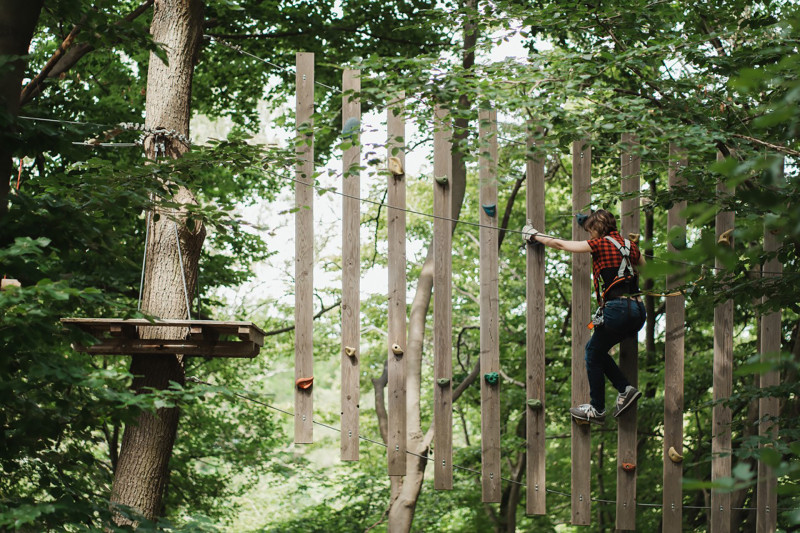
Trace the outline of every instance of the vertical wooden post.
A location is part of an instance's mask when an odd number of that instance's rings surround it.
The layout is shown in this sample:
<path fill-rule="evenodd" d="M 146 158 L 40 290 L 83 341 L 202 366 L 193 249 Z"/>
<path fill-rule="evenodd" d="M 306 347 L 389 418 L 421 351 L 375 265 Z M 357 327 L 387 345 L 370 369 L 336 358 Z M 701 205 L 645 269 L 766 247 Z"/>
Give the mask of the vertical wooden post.
<path fill-rule="evenodd" d="M 483 110 L 479 112 L 480 160 L 479 164 L 480 198 L 480 320 L 480 371 L 483 376 L 493 373 L 497 374 L 500 370 L 499 351 L 499 303 L 497 205 L 497 177 L 496 173 L 498 152 L 497 137 L 496 110 Z M 500 380 L 490 384 L 485 377 L 480 379 L 481 393 L 482 502 L 501 502 L 501 485 L 500 422 Z"/>
<path fill-rule="evenodd" d="M 351 94 L 360 92 L 360 74 L 359 70 L 345 69 L 343 73 L 342 132 L 342 141 L 353 145 L 344 149 L 343 160 L 342 237 L 342 301 L 341 305 L 342 329 L 341 358 L 341 461 L 356 461 L 359 457 L 359 416 L 360 304 L 360 202 L 360 148 L 359 142 L 361 114 L 360 97 Z"/>
<path fill-rule="evenodd" d="M 452 237 L 451 182 L 451 135 L 447 109 L 437 106 L 435 110 L 434 133 L 434 237 L 434 382 L 434 489 L 453 489 L 452 466 L 452 320 L 451 311 L 452 289 L 451 285 L 452 269 Z"/>
<path fill-rule="evenodd" d="M 526 475 L 527 490 L 526 495 L 526 514 L 546 514 L 546 497 L 545 384 L 545 248 L 541 245 L 527 245 L 526 266 L 526 324 L 527 328 L 526 347 L 526 403 L 526 440 L 526 452 L 527 456 Z M 526 217 L 537 230 L 545 231 L 545 211 L 544 160 L 543 156 L 532 154 L 536 144 L 533 133 L 529 131 L 527 142 L 526 175 L 527 173 Z"/>
<path fill-rule="evenodd" d="M 731 298 L 715 307 L 714 314 L 713 396 L 714 403 L 730 397 L 732 390 L 733 340 L 733 324 L 734 302 Z M 731 412 L 730 408 L 722 403 L 715 403 L 712 412 L 712 482 L 731 476 L 732 457 Z M 711 533 L 729 533 L 731 529 L 731 493 L 711 489 Z M 734 213 L 730 211 L 721 211 L 716 216 L 715 224 L 717 240 L 725 232 L 734 228 Z M 726 196 L 732 193 L 721 180 L 717 184 L 717 196 Z M 715 265 L 719 276 L 727 277 L 724 263 L 717 259 Z M 724 158 L 718 153 L 718 161 Z M 732 236 L 729 245 L 734 246 Z"/>
<path fill-rule="evenodd" d="M 393 174 L 391 164 L 388 179 L 387 203 L 388 261 L 388 381 L 388 438 L 387 447 L 388 475 L 393 476 L 403 476 L 406 472 L 406 374 L 405 353 L 407 341 L 406 272 L 406 215 L 404 209 L 406 204 L 405 151 L 404 93 L 401 93 L 394 104 L 389 108 L 387 118 L 387 139 L 388 158 L 394 157 L 399 166 L 393 169 L 400 174 Z"/>
<path fill-rule="evenodd" d="M 668 455 L 671 447 L 679 454 L 683 456 L 684 376 L 685 300 L 683 293 L 666 297 L 665 340 L 665 371 L 663 466 L 662 531 L 666 533 L 678 533 L 682 532 L 682 463 L 673 461 Z M 674 252 L 685 247 L 686 233 L 686 219 L 682 213 L 686 208 L 686 200 L 674 204 L 667 213 L 668 244 L 668 252 Z M 668 173 L 669 187 L 673 188 L 686 185 L 686 179 L 682 172 L 688 165 L 687 153 L 671 143 L 669 149 L 669 158 L 670 164 Z M 683 283 L 682 275 L 667 275 L 666 288 L 668 293 Z"/>
<path fill-rule="evenodd" d="M 758 464 L 756 533 L 766 533 L 775 532 L 777 525 L 777 480 L 770 466 L 761 461 Z M 776 362 L 781 350 L 781 311 L 777 310 L 761 316 L 761 361 Z M 779 415 L 779 399 L 773 395 L 759 399 L 759 436 L 777 440 L 778 424 L 769 420 Z M 765 262 L 762 275 L 766 278 L 781 276 L 783 267 L 778 257 Z M 780 243 L 775 234 L 765 227 L 764 232 L 764 252 L 774 252 L 780 248 Z M 760 387 L 765 388 L 780 385 L 780 371 L 771 370 L 760 377 Z"/>
<path fill-rule="evenodd" d="M 621 530 L 636 530 L 636 470 L 627 471 L 621 467 L 626 463 L 637 465 L 637 406 L 635 405 L 618 418 L 618 451 L 616 505 L 616 529 Z M 635 194 L 635 197 L 623 199 L 620 219 L 622 236 L 627 238 L 629 233 L 640 234 L 640 181 L 641 159 L 636 150 L 639 143 L 636 135 L 625 133 L 621 136 L 622 151 L 621 156 L 622 195 Z M 634 387 L 638 387 L 638 338 L 633 337 L 623 340 L 620 345 L 619 368 Z"/>
<path fill-rule="evenodd" d="M 297 164 L 296 171 L 295 258 L 295 380 L 313 377 L 313 209 L 314 153 L 313 119 L 314 105 L 314 53 L 296 53 L 296 126 L 297 130 L 296 149 Z M 312 387 L 301 389 L 295 385 L 295 443 L 311 443 L 313 439 L 313 410 Z"/>
<path fill-rule="evenodd" d="M 590 332 L 587 326 L 590 320 L 590 290 L 591 256 L 587 254 L 572 254 L 572 265 L 573 288 L 572 295 L 572 406 L 589 402 L 589 389 L 585 361 L 585 346 L 589 339 Z M 573 418 L 571 425 L 572 431 L 571 446 L 571 501 L 572 525 L 589 525 L 591 518 L 591 491 L 590 486 L 591 464 L 591 437 L 589 425 L 578 425 Z M 572 206 L 575 213 L 586 209 L 590 202 L 591 160 L 592 150 L 588 140 L 573 141 L 572 153 L 573 165 L 573 183 Z M 573 217 L 572 240 L 586 240 L 589 234 L 577 224 L 577 220 Z"/>

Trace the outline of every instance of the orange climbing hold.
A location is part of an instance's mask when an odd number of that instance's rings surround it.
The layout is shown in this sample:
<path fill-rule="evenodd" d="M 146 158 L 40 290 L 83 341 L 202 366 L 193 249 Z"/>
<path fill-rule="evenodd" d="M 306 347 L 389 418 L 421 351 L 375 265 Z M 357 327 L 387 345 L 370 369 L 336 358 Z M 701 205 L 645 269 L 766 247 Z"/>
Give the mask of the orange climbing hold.
<path fill-rule="evenodd" d="M 633 472 L 635 469 L 635 465 L 631 463 L 622 463 L 622 468 L 627 472 Z"/>
<path fill-rule="evenodd" d="M 296 381 L 296 388 L 303 390 L 307 390 L 311 388 L 313 383 L 314 377 L 308 377 L 306 378 L 298 378 Z"/>

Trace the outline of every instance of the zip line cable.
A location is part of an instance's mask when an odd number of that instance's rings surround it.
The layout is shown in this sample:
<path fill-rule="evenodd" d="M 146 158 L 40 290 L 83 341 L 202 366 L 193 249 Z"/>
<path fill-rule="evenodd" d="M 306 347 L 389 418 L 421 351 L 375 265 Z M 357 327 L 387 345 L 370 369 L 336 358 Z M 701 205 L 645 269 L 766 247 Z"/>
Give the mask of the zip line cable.
<path fill-rule="evenodd" d="M 263 406 L 280 413 L 293 417 L 294 413 L 267 403 L 254 397 L 256 394 L 248 391 L 244 394 L 227 389 L 228 393 L 238 398 Z M 430 460 L 435 457 L 435 447 L 431 446 L 432 456 L 425 456 L 406 449 L 406 453 L 421 459 Z M 452 464 L 453 468 L 474 474 L 482 478 L 482 473 L 475 469 L 458 465 Z M 336 432 L 341 433 L 341 429 L 325 423 L 316 421 L 312 418 L 312 424 L 329 429 Z M 187 376 L 186 381 L 208 386 L 215 387 L 214 385 L 193 376 Z M 359 434 L 358 439 L 387 448 L 388 446 L 384 443 Z M 571 493 L 545 487 L 546 492 L 563 496 L 571 497 Z M 644 503 L 636 501 L 636 505 L 641 507 L 656 508 L 662 508 L 663 504 L 651 503 Z M 616 500 L 610 500 L 591 497 L 591 501 L 604 504 L 617 504 Z M 503 481 L 521 486 L 527 486 L 523 483 L 506 477 L 499 477 Z M 682 505 L 687 509 L 710 509 L 710 506 L 702 506 Z M 731 508 L 738 511 L 754 511 L 758 508 L 747 507 Z M 777 508 L 778 511 L 791 511 L 793 508 Z"/>

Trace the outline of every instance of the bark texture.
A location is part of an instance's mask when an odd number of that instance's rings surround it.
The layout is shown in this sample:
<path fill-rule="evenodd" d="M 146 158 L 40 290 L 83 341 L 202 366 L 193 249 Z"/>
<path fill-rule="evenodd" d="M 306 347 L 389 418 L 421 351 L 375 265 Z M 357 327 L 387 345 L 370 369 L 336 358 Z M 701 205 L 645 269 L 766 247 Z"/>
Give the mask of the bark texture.
<path fill-rule="evenodd" d="M 0 65 L 0 104 L 2 111 L 0 118 L 0 166 L 2 174 L 0 181 L 0 219 L 6 214 L 11 177 L 13 172 L 12 156 L 18 145 L 15 134 L 15 124 L 18 113 L 21 85 L 24 74 L 25 62 L 21 56 L 26 56 L 43 4 L 43 0 L 34 0 L 22 2 L 18 0 L 0 0 L 0 56 L 19 56 L 16 60 L 8 64 Z"/>
<path fill-rule="evenodd" d="M 192 78 L 195 59 L 201 41 L 203 3 L 199 0 L 156 0 L 151 30 L 154 41 L 162 45 L 167 53 L 168 65 L 151 53 L 148 74 L 145 126 L 173 130 L 188 137 Z M 160 318 L 188 318 L 187 294 L 192 295 L 196 286 L 198 261 L 206 232 L 201 224 L 187 224 L 186 210 L 157 208 L 152 215 L 149 233 L 142 306 L 142 311 Z M 178 408 L 163 408 L 154 413 L 143 413 L 136 423 L 125 428 L 112 490 L 112 504 L 130 507 L 150 520 L 162 515 L 162 501 L 169 474 L 168 465 L 176 435 L 179 413 Z M 131 371 L 136 377 L 132 388 L 141 394 L 145 388 L 166 389 L 172 381 L 183 385 L 185 375 L 182 356 L 133 356 Z M 145 140 L 145 149 L 148 156 L 177 158 L 189 148 L 173 137 L 151 137 Z M 177 334 L 155 327 L 148 327 L 139 332 L 142 338 L 173 338 Z M 184 205 L 196 202 L 191 192 L 181 187 L 171 200 Z M 129 520 L 119 515 L 115 518 L 119 524 L 130 524 Z M 187 281 L 184 288 L 182 269 Z"/>

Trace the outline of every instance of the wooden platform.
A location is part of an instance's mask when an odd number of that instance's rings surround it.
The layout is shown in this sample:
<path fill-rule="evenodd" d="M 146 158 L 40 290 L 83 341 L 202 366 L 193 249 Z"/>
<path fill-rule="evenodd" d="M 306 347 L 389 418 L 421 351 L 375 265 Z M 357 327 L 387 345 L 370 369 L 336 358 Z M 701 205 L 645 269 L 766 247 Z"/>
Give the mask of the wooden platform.
<path fill-rule="evenodd" d="M 265 332 L 251 322 L 235 321 L 225 322 L 206 320 L 166 320 L 87 318 L 61 318 L 63 324 L 77 327 L 98 339 L 99 343 L 89 346 L 76 344 L 72 346 L 78 351 L 98 355 L 169 354 L 179 354 L 193 356 L 235 358 L 252 358 L 256 356 L 263 345 Z M 140 338 L 140 332 L 142 327 L 158 327 L 175 328 L 175 339 L 152 339 Z"/>

